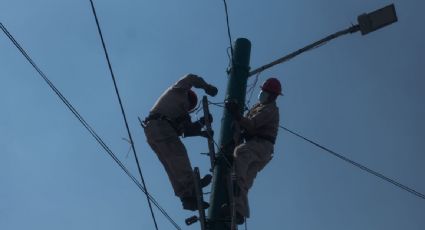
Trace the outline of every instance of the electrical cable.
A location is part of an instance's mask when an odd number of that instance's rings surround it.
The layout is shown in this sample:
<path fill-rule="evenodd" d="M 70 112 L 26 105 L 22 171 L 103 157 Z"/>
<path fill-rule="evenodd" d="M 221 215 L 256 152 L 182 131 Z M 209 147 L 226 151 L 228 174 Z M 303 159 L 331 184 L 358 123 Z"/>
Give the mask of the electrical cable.
<path fill-rule="evenodd" d="M 250 94 L 249 95 L 245 108 L 247 111 L 250 106 L 250 104 L 254 91 L 255 91 L 255 87 L 258 83 L 259 75 L 260 77 L 261 72 L 258 72 L 256 75 L 256 76 L 253 83 L 251 84 L 246 92 L 247 92 L 246 95 Z"/>
<path fill-rule="evenodd" d="M 208 101 L 209 106 L 210 105 L 214 105 L 218 107 L 224 108 L 225 107 L 224 104 L 226 103 L 222 102 L 214 102 Z"/>
<path fill-rule="evenodd" d="M 213 136 L 211 136 L 208 132 L 207 134 L 210 139 L 211 137 L 211 139 L 216 147 L 218 151 L 218 152 L 222 152 L 223 153 L 222 155 L 222 159 L 224 159 L 225 163 L 226 163 L 228 168 L 232 168 L 232 165 L 227 157 L 224 153 L 223 148 L 219 146 L 217 142 L 214 140 Z M 223 108 L 224 106 L 220 105 L 225 103 L 216 103 L 208 101 L 210 103 L 207 103 L 218 107 Z"/>
<path fill-rule="evenodd" d="M 90 2 L 93 13 L 93 15 L 96 21 L 97 29 L 99 33 L 100 38 L 102 42 L 103 50 L 105 52 L 105 56 L 108 63 L 109 72 L 110 72 L 114 85 L 116 96 L 117 94 L 118 101 L 120 105 L 121 111 L 124 121 L 128 136 L 130 140 L 131 148 L 133 150 L 134 158 L 135 158 L 140 177 L 142 181 L 143 187 L 145 187 L 146 193 L 146 199 L 148 202 L 149 207 L 155 227 L 156 230 L 158 230 L 158 225 L 156 221 L 155 214 L 154 214 L 151 202 L 149 198 L 149 194 L 148 189 L 146 185 L 140 165 L 139 158 L 137 157 L 136 148 L 134 147 L 134 143 L 133 138 L 131 134 L 124 108 L 118 88 L 114 73 L 112 69 L 111 61 L 110 61 L 108 53 L 105 42 L 103 38 L 102 31 L 100 28 L 100 26 L 99 22 L 93 2 L 93 0 L 89 0 Z"/>
<path fill-rule="evenodd" d="M 14 45 L 21 53 L 33 67 L 48 85 L 67 107 L 76 117 L 80 122 L 89 132 L 92 136 L 101 146 L 108 154 L 121 168 L 132 180 L 139 188 L 143 192 L 149 196 L 149 198 L 167 219 L 173 224 L 176 229 L 181 230 L 181 229 L 177 224 L 159 204 L 145 189 L 140 183 L 129 171 L 124 165 L 116 156 L 112 151 L 95 131 L 85 120 L 75 108 L 63 95 L 48 78 L 35 63 L 27 53 L 15 39 L 1 22 L 0 24 L 0 28 L 11 41 Z"/>
<path fill-rule="evenodd" d="M 231 55 L 230 61 L 231 61 L 232 66 L 234 66 L 233 59 L 234 55 L 234 51 L 233 48 L 231 35 L 229 21 L 229 17 L 227 4 L 226 0 L 223 0 L 225 9 L 226 20 L 227 30 L 229 40 Z"/>
<path fill-rule="evenodd" d="M 92 11 L 95 19 L 98 31 L 102 44 L 105 55 L 108 65 L 109 70 L 112 78 L 115 90 L 119 103 L 121 111 L 125 124 L 125 125 L 128 135 L 137 166 L 139 174 L 141 178 L 142 183 L 146 191 L 146 196 L 151 214 L 156 230 L 158 230 L 158 227 L 157 222 L 155 217 L 150 199 L 149 199 L 147 187 L 145 183 L 144 177 L 141 168 L 140 164 L 136 151 L 130 129 L 128 123 L 126 115 L 120 95 L 117 85 L 116 80 L 109 57 L 106 47 L 106 46 L 100 26 L 99 20 L 98 19 L 93 1 L 94 0 L 89 0 L 91 4 Z"/>
<path fill-rule="evenodd" d="M 349 163 L 363 170 L 396 186 L 420 198 L 425 199 L 425 195 L 410 188 L 388 177 L 384 176 L 384 175 L 369 168 L 346 157 L 331 150 L 303 136 L 280 125 L 279 127 L 284 130 L 308 142 L 318 147 L 335 156 L 340 159 Z"/>

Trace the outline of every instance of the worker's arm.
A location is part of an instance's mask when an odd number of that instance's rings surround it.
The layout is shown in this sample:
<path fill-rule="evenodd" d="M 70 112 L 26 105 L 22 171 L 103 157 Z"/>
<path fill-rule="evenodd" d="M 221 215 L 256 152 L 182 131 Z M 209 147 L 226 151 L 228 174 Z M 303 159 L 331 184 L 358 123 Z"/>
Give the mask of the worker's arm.
<path fill-rule="evenodd" d="M 201 134 L 201 124 L 200 124 L 196 122 L 195 123 L 191 123 L 185 124 L 185 126 L 183 128 L 183 137 L 200 136 Z"/>
<path fill-rule="evenodd" d="M 254 135 L 259 127 L 261 127 L 271 121 L 275 113 L 275 111 L 273 111 L 273 107 L 269 106 L 266 106 L 255 112 L 255 115 L 247 117 L 243 117 L 240 112 L 240 108 L 239 104 L 231 101 L 225 103 L 225 105 L 228 110 L 232 116 L 234 120 L 236 120 L 240 125 L 242 127 L 248 132 L 248 134 Z M 253 109 L 257 109 L 259 108 L 255 108 Z"/>
<path fill-rule="evenodd" d="M 177 88 L 181 88 L 187 90 L 189 90 L 191 87 L 200 88 L 204 89 L 207 94 L 211 96 L 215 96 L 217 94 L 218 90 L 216 87 L 205 82 L 203 78 L 198 76 L 194 74 L 188 74 L 181 79 L 172 87 Z"/>
<path fill-rule="evenodd" d="M 208 135 L 214 136 L 213 135 L 213 132 L 210 134 L 206 131 L 202 131 L 203 124 L 202 124 L 198 121 L 193 123 L 188 123 L 184 125 L 183 130 L 183 137 L 187 137 L 200 136 L 207 138 L 210 136 Z"/>
<path fill-rule="evenodd" d="M 273 107 L 263 107 L 253 116 L 249 118 L 247 117 L 243 117 L 238 121 L 241 127 L 242 127 L 249 133 L 247 134 L 255 135 L 258 128 L 263 126 L 268 123 L 272 121 L 275 113 L 273 110 Z"/>
<path fill-rule="evenodd" d="M 193 122 L 191 121 L 189 116 L 187 116 L 185 120 L 181 123 L 182 125 L 182 132 L 183 137 L 202 136 L 207 138 L 209 137 L 207 131 L 202 131 L 202 127 L 206 126 L 205 125 L 205 119 L 206 118 L 202 117 L 198 120 L 195 122 Z M 209 116 L 210 122 L 214 121 L 213 120 L 211 113 Z M 209 135 L 213 135 L 213 131 L 212 133 Z"/>

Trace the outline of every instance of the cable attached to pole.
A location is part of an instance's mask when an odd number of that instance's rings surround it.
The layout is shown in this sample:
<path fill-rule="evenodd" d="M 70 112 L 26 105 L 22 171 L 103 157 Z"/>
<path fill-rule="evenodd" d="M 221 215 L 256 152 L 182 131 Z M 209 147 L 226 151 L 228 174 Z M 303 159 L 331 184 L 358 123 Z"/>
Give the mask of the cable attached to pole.
<path fill-rule="evenodd" d="M 306 141 L 318 147 L 335 156 L 340 159 L 349 163 L 369 173 L 390 183 L 414 195 L 420 198 L 425 199 L 425 195 L 398 182 L 382 174 L 367 167 L 348 158 L 329 149 L 295 132 L 288 129 L 283 126 L 278 126 L 282 129 Z"/>
<path fill-rule="evenodd" d="M 227 30 L 229 40 L 231 55 L 230 59 L 231 63 L 231 67 L 235 66 L 234 65 L 233 60 L 234 56 L 234 52 L 233 48 L 231 35 L 229 21 L 229 16 L 228 12 L 227 1 L 225 0 L 223 0 L 225 9 L 226 20 Z"/>
<path fill-rule="evenodd" d="M 92 0 L 89 0 L 91 4 L 92 11 L 95 18 L 96 23 L 99 35 L 100 35 L 101 40 L 103 48 L 110 72 L 113 82 L 115 90 L 120 106 L 121 111 L 125 124 L 128 135 L 132 149 L 136 162 L 138 169 L 139 174 L 141 178 L 141 181 L 146 191 L 146 196 L 151 214 L 154 222 L 155 228 L 158 230 L 158 226 L 156 220 L 153 210 L 151 202 L 149 198 L 149 194 L 147 190 L 147 187 L 145 183 L 144 177 L 142 173 L 140 165 L 134 144 L 134 143 L 130 130 L 125 112 L 122 101 L 120 96 L 115 77 L 109 57 L 104 40 L 95 8 L 94 4 Z"/>
<path fill-rule="evenodd" d="M 182 230 L 178 225 L 159 204 L 154 198 L 154 197 L 147 193 L 146 189 L 140 183 L 130 172 L 124 165 L 116 156 L 99 135 L 95 131 L 85 120 L 75 108 L 55 86 L 36 64 L 10 33 L 2 23 L 0 23 L 0 28 L 15 46 L 39 74 L 48 85 L 55 93 L 60 99 L 75 116 L 80 122 L 89 132 L 92 136 L 101 146 L 107 153 L 121 168 L 131 179 L 139 188 L 143 193 L 147 194 L 149 198 L 160 211 L 173 225 L 177 230 Z"/>

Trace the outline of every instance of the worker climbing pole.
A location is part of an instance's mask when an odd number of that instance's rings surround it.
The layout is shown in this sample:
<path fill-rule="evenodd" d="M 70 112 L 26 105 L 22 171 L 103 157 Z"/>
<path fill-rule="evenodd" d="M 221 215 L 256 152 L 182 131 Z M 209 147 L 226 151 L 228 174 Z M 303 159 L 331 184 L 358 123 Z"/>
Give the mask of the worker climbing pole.
<path fill-rule="evenodd" d="M 168 176 L 176 196 L 180 198 L 184 209 L 193 211 L 198 210 L 198 201 L 195 192 L 196 189 L 194 185 L 193 172 L 186 149 L 179 137 L 207 136 L 202 128 L 205 124 L 205 118 L 201 118 L 195 122 L 191 122 L 190 112 L 195 110 L 198 100 L 195 92 L 190 89 L 193 87 L 203 89 L 209 96 L 215 96 L 219 90 L 216 87 L 205 82 L 203 78 L 194 74 L 187 74 L 166 90 L 157 101 L 154 105 L 149 114 L 142 123 L 148 143 L 156 154 L 163 165 Z M 211 182 L 211 175 L 206 175 L 201 179 L 199 183 L 201 187 L 205 187 Z M 209 204 L 202 201 L 202 208 L 208 208 Z"/>
<path fill-rule="evenodd" d="M 217 153 L 213 173 L 213 177 L 212 192 L 210 198 L 210 206 L 208 213 L 209 230 L 222 230 L 231 229 L 231 216 L 232 211 L 230 209 L 232 199 L 229 195 L 229 178 L 231 174 L 232 162 L 232 155 L 235 145 L 233 137 L 233 128 L 234 122 L 231 116 L 227 110 L 224 110 L 223 119 L 222 119 L 219 143 L 220 148 Z M 225 99 L 239 104 L 240 111 L 241 115 L 245 104 L 245 100 L 247 81 L 249 73 L 249 68 L 251 45 L 250 41 L 244 38 L 238 38 L 235 43 L 229 74 L 228 82 Z"/>

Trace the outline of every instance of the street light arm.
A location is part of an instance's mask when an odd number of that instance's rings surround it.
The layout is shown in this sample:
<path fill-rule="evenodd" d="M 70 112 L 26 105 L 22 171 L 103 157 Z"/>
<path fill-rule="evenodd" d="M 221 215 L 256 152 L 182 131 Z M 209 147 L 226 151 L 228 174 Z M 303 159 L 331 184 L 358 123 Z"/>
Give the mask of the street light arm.
<path fill-rule="evenodd" d="M 249 77 L 250 77 L 259 73 L 274 66 L 290 60 L 291 59 L 307 51 L 311 50 L 320 46 L 329 41 L 346 34 L 353 33 L 354 33 L 360 30 L 359 25 L 355 25 L 348 28 L 335 33 L 328 36 L 322 39 L 304 47 L 298 50 L 278 59 L 268 64 L 262 66 L 254 70 L 249 73 Z"/>
<path fill-rule="evenodd" d="M 323 44 L 338 37 L 349 33 L 353 33 L 359 31 L 364 35 L 382 28 L 398 21 L 398 19 L 395 8 L 394 4 L 392 4 L 379 9 L 374 11 L 370 13 L 361 14 L 358 18 L 358 24 L 354 25 L 347 29 L 339 31 L 309 45 L 292 53 L 254 70 L 249 73 L 249 77 L 259 73 L 275 65 L 280 64 L 289 60 L 297 56 L 302 53 L 318 47 Z"/>

